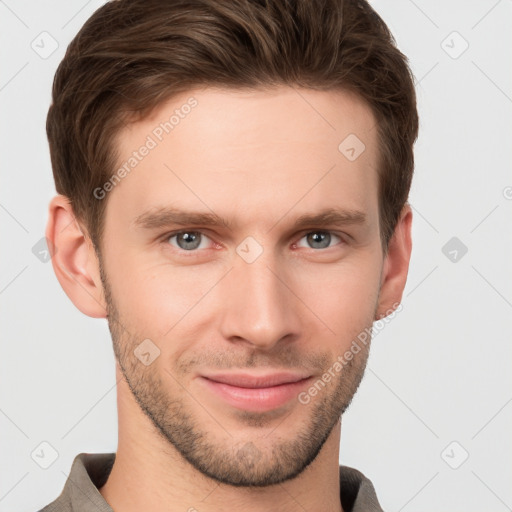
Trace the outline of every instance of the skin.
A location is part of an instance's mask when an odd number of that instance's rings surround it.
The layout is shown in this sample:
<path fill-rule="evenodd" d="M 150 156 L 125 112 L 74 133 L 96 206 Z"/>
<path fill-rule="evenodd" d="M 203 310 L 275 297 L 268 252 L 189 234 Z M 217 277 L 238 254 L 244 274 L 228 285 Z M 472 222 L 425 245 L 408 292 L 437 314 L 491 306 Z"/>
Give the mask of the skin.
<path fill-rule="evenodd" d="M 380 243 L 377 186 L 377 132 L 371 109 L 355 95 L 340 91 L 318 91 L 282 87 L 269 90 L 243 91 L 203 88 L 185 93 L 158 107 L 151 116 L 122 130 L 117 140 L 120 164 L 142 145 L 154 128 L 193 96 L 199 104 L 108 194 L 104 235 L 99 259 L 83 225 L 75 219 L 68 199 L 58 195 L 51 201 L 46 237 L 58 248 L 51 262 L 64 290 L 79 310 L 92 317 L 108 317 L 116 356 L 119 438 L 116 460 L 108 481 L 99 491 L 114 510 L 217 511 L 241 507 L 247 511 L 290 510 L 341 511 L 338 465 L 342 414 L 349 405 L 364 374 L 370 345 L 365 346 L 305 405 L 294 399 L 271 411 L 252 412 L 230 405 L 206 388 L 200 377 L 204 372 L 236 369 L 254 374 L 282 370 L 305 370 L 316 381 L 372 322 L 391 312 L 402 299 L 411 252 L 411 208 L 405 205 L 385 256 Z M 171 225 L 143 230 L 134 220 L 146 211 L 167 206 L 217 214 L 230 222 L 231 226 Z M 297 232 L 292 225 L 298 216 L 331 207 L 364 211 L 367 220 L 362 224 L 312 225 Z M 337 148 L 350 132 L 365 143 L 365 151 L 351 162 Z M 159 348 L 161 354 L 146 367 L 133 353 L 145 338 Z M 250 235 L 264 251 L 250 264 L 236 252 Z M 200 245 L 187 252 L 185 242 L 169 232 L 199 231 Z M 315 234 L 328 232 L 332 238 L 315 242 Z"/>

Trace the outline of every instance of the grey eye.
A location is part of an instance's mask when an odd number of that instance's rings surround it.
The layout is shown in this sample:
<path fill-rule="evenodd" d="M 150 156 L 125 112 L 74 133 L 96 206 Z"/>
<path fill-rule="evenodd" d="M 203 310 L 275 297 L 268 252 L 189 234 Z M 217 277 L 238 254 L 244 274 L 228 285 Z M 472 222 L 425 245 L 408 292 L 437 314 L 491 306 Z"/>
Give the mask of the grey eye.
<path fill-rule="evenodd" d="M 302 238 L 305 238 L 310 248 L 317 249 L 323 249 L 329 247 L 333 236 L 341 240 L 339 236 L 328 231 L 315 231 L 309 233 Z"/>
<path fill-rule="evenodd" d="M 177 233 L 169 237 L 169 243 L 171 243 L 170 241 L 175 238 L 176 240 L 176 246 L 180 249 L 187 251 L 198 249 L 201 245 L 203 234 L 199 232 L 195 231 L 186 231 Z"/>

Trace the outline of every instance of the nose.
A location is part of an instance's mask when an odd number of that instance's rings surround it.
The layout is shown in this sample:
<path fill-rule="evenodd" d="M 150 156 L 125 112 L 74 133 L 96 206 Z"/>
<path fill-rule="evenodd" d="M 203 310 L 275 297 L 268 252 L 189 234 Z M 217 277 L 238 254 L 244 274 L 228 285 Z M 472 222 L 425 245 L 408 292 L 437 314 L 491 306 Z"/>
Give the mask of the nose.
<path fill-rule="evenodd" d="M 224 338 L 232 342 L 245 343 L 253 347 L 268 351 L 281 341 L 296 339 L 300 331 L 300 310 L 301 302 L 296 296 L 290 272 L 275 258 L 269 252 L 265 251 L 256 261 L 249 263 L 238 257 L 235 258 L 233 267 L 223 284 L 219 306 L 222 334 Z"/>

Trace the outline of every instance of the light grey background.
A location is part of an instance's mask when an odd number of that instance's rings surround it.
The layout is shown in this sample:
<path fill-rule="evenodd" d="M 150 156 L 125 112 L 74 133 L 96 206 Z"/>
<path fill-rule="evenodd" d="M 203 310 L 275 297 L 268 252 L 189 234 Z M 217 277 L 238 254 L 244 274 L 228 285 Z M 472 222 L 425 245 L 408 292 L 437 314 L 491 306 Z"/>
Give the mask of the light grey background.
<path fill-rule="evenodd" d="M 373 481 L 384 511 L 504 511 L 512 508 L 512 343 L 511 330 L 512 296 L 512 180 L 510 150 L 512 143 L 512 1 L 374 0 L 372 4 L 394 32 L 399 48 L 408 56 L 417 81 L 420 133 L 416 148 L 416 169 L 410 200 L 414 210 L 412 260 L 401 313 L 375 334 L 366 376 L 343 422 L 340 462 L 358 468 Z M 36 511 L 60 494 L 75 455 L 81 452 L 108 452 L 117 450 L 117 424 L 114 358 L 106 321 L 82 316 L 62 291 L 49 262 L 43 264 L 31 250 L 44 235 L 48 204 L 55 193 L 44 126 L 53 76 L 68 43 L 102 1 L 0 1 L 0 44 L 1 172 L 0 201 L 1 250 L 0 307 L 2 330 L 0 353 L 0 511 Z M 59 456 L 48 469 L 42 469 L 31 456 L 43 441 L 51 444 Z M 54 54 L 39 56 L 51 50 L 52 38 L 59 43 Z M 441 250 L 455 236 L 455 246 Z M 468 249 L 465 255 L 459 250 L 463 243 Z"/>

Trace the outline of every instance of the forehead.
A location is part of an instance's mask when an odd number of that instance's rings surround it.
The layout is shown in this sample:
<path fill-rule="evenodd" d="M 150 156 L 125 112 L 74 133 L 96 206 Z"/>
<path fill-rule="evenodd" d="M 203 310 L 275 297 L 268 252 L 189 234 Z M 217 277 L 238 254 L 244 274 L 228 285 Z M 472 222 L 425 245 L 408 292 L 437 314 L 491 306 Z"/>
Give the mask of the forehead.
<path fill-rule="evenodd" d="M 320 91 L 288 87 L 277 87 L 272 89 L 242 90 L 207 88 L 197 89 L 178 95 L 156 108 L 150 116 L 123 129 L 117 136 L 118 167 L 126 170 L 109 193 L 109 210 L 116 209 L 117 214 L 133 220 L 149 209 L 170 206 L 204 211 L 211 210 L 225 218 L 243 216 L 250 220 L 256 213 L 272 222 L 294 207 L 298 215 L 320 208 L 339 207 L 366 211 L 370 219 L 377 211 L 377 131 L 374 117 L 369 106 L 356 95 L 345 91 Z"/>

